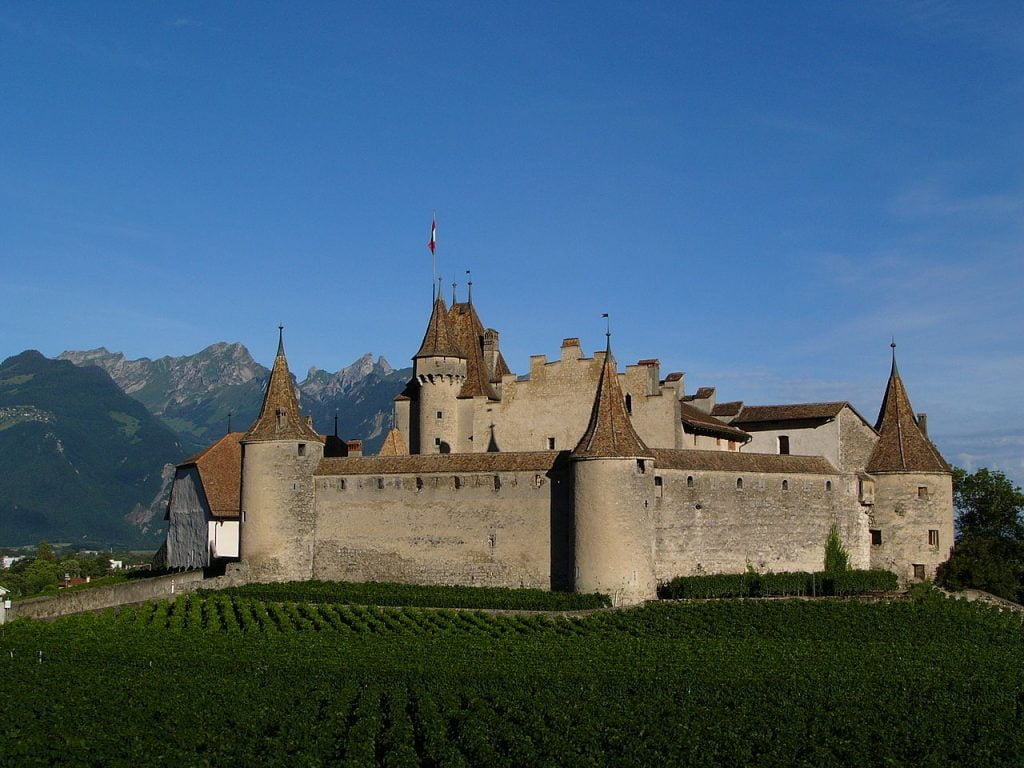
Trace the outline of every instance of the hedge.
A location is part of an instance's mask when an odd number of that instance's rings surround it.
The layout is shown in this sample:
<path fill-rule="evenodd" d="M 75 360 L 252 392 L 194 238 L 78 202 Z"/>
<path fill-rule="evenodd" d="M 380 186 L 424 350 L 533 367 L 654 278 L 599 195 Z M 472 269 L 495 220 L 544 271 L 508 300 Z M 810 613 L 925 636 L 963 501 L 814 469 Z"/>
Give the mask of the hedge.
<path fill-rule="evenodd" d="M 659 586 L 657 595 L 663 599 L 697 599 L 780 596 L 843 596 L 877 592 L 896 591 L 898 583 L 895 573 L 883 570 L 849 570 L 831 573 L 821 572 L 800 572 L 721 574 L 677 577 Z"/>

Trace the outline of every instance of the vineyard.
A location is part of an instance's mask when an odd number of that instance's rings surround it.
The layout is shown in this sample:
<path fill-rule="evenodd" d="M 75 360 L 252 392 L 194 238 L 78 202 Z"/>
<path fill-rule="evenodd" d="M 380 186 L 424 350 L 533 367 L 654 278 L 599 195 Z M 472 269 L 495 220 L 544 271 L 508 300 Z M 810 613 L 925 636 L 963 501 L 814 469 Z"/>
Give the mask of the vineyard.
<path fill-rule="evenodd" d="M 1017 765 L 1024 746 L 1024 636 L 1019 616 L 941 598 L 899 603 L 794 600 L 651 604 L 626 611 L 601 611 L 575 617 L 269 601 L 248 596 L 213 593 L 47 623 L 22 620 L 0 628 L 0 765 L 133 765 L 564 766 L 739 765 L 796 766 L 901 764 L 920 766 Z"/>

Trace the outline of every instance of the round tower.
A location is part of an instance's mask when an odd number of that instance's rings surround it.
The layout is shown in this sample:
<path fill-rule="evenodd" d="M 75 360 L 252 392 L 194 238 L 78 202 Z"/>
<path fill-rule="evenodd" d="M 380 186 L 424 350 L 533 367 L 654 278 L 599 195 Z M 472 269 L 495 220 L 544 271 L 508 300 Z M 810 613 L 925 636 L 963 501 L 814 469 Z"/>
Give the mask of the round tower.
<path fill-rule="evenodd" d="M 279 328 L 279 346 L 259 417 L 242 439 L 242 464 L 240 557 L 252 580 L 265 581 L 309 579 L 313 574 L 314 511 L 313 496 L 313 473 L 323 454 L 323 441 L 301 415 L 283 347 L 283 328 Z"/>
<path fill-rule="evenodd" d="M 415 453 L 448 453 L 456 450 L 459 432 L 457 399 L 467 378 L 467 364 L 465 355 L 459 349 L 449 323 L 447 309 L 443 299 L 439 294 L 434 303 L 428 327 L 420 348 L 414 357 L 414 373 L 417 384 L 416 399 L 416 411 L 412 416 L 410 425 L 415 431 L 410 441 L 416 448 Z"/>
<path fill-rule="evenodd" d="M 572 453 L 575 535 L 575 588 L 577 592 L 602 592 L 610 595 L 617 605 L 628 605 L 656 597 L 654 554 L 653 500 L 655 496 L 653 455 L 634 430 L 626 411 L 609 343 L 602 368 L 588 428 Z"/>

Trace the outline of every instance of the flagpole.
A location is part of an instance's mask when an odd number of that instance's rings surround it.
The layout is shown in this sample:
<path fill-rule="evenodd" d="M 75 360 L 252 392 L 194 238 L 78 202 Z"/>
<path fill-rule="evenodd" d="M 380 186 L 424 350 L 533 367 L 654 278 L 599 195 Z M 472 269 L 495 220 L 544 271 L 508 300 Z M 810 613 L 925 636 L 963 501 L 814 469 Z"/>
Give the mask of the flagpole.
<path fill-rule="evenodd" d="M 437 282 L 436 255 L 436 238 L 435 234 L 436 230 L 436 209 L 432 215 L 431 243 L 432 263 L 432 306 L 436 298 L 434 291 L 434 287 Z"/>

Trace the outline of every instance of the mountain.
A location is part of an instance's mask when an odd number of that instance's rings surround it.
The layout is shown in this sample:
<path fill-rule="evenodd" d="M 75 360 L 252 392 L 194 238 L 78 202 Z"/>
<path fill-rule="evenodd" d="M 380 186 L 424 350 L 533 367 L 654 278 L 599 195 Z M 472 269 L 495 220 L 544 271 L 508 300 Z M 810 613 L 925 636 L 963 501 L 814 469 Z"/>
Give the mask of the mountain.
<path fill-rule="evenodd" d="M 66 351 L 57 358 L 83 366 L 98 366 L 107 372 L 123 391 L 143 403 L 150 412 L 164 421 L 190 450 L 197 450 L 213 442 L 226 431 L 230 413 L 233 429 L 245 429 L 255 420 L 262 402 L 263 390 L 269 377 L 269 369 L 255 362 L 243 344 L 222 342 L 210 346 L 195 355 L 132 360 L 103 348 L 85 351 Z M 394 370 L 384 358 L 367 354 L 335 373 L 311 367 L 305 380 L 297 384 L 301 406 L 314 420 L 315 429 L 324 434 L 333 434 L 335 413 L 339 420 L 339 436 L 364 440 L 364 452 L 375 453 L 390 427 L 393 397 L 401 390 L 411 374 L 411 369 Z"/>
<path fill-rule="evenodd" d="M 163 510 L 175 462 L 184 458 L 184 449 L 176 435 L 136 400 L 125 394 L 104 370 L 90 366 L 78 367 L 67 361 L 47 359 L 36 351 L 27 351 L 0 363 L 0 483 L 0 543 L 7 545 L 32 544 L 43 538 L 54 542 L 157 548 L 164 537 Z"/>

